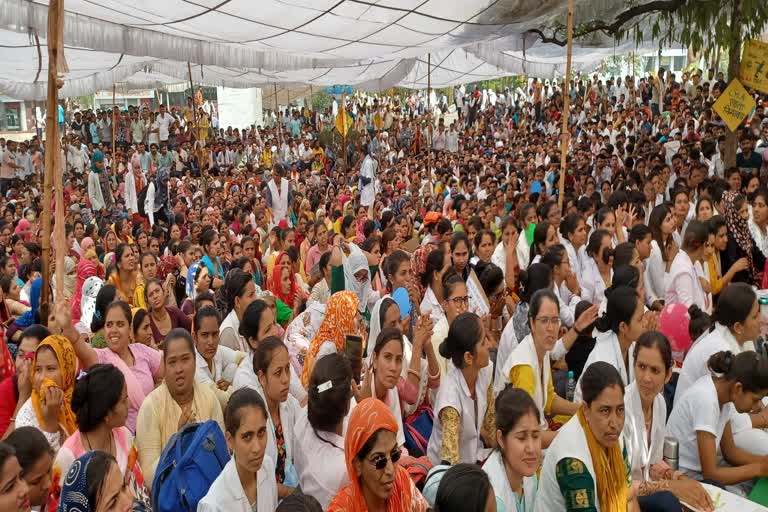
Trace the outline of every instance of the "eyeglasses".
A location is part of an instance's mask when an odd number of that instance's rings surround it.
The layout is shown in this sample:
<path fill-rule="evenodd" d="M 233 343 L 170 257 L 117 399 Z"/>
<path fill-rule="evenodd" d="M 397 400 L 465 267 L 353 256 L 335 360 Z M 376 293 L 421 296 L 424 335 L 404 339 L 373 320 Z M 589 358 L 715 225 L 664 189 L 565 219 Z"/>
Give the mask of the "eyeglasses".
<path fill-rule="evenodd" d="M 375 468 L 375 469 L 380 471 L 386 468 L 388 459 L 394 464 L 398 462 L 402 454 L 402 450 L 398 448 L 392 452 L 389 456 L 381 455 L 369 461 Z"/>
<path fill-rule="evenodd" d="M 559 317 L 539 317 L 534 320 L 546 326 L 553 327 L 559 327 L 561 321 Z"/>
<path fill-rule="evenodd" d="M 463 305 L 468 305 L 469 301 L 469 296 L 462 296 L 460 297 L 449 298 L 445 300 L 448 302 L 453 302 L 454 306 L 457 307 Z"/>

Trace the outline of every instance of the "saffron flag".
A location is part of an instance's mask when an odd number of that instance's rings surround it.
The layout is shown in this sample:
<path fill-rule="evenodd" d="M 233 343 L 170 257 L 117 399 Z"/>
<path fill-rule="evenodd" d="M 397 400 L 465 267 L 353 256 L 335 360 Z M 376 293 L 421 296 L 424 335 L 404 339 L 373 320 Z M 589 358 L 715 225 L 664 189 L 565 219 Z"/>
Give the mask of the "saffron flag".
<path fill-rule="evenodd" d="M 353 123 L 352 119 L 346 111 L 346 109 L 341 109 L 338 114 L 335 121 L 335 126 L 338 131 L 342 136 L 342 137 L 346 137 Z"/>

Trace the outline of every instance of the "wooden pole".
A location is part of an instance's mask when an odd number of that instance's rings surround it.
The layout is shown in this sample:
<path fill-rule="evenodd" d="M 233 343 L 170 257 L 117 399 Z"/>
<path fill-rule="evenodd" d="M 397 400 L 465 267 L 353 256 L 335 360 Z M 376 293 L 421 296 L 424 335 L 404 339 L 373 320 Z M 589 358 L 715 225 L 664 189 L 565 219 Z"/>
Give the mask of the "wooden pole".
<path fill-rule="evenodd" d="M 573 36 L 573 28 L 574 0 L 569 0 L 569 8 L 567 22 L 567 53 L 566 74 L 564 78 L 563 93 L 563 107 L 561 137 L 561 162 L 558 201 L 558 206 L 562 211 L 565 189 L 566 162 L 569 143 L 569 127 L 568 123 L 570 103 L 569 90 L 571 71 Z"/>
<path fill-rule="evenodd" d="M 278 101 L 278 93 L 276 81 L 274 85 L 275 97 L 275 107 L 277 126 L 276 124 L 277 146 L 277 156 L 279 162 L 281 151 L 281 145 L 282 147 L 280 128 L 280 113 Z"/>
<path fill-rule="evenodd" d="M 431 98 L 431 52 L 428 55 L 428 73 L 427 77 L 428 81 L 427 96 L 427 110 L 428 132 L 428 142 L 427 175 L 430 193 L 432 192 L 432 177 L 431 173 L 432 161 L 432 148 L 433 130 Z"/>
<path fill-rule="evenodd" d="M 57 181 L 61 181 L 61 151 L 58 118 L 58 68 L 60 53 L 60 40 L 59 35 L 63 21 L 63 0 L 50 0 L 47 28 L 48 52 L 48 66 L 46 112 L 46 137 L 42 227 L 42 273 L 41 314 L 43 323 L 47 325 L 48 315 L 50 311 L 50 283 L 51 217 L 54 175 L 59 175 Z M 59 294 L 63 291 L 63 261 L 64 251 L 61 247 L 57 252 L 57 259 L 62 261 L 56 265 L 56 281 Z M 63 214 L 63 200 L 59 200 L 62 191 L 57 189 L 57 210 Z M 57 223 L 56 229 L 64 231 L 63 220 L 61 224 Z"/>
<path fill-rule="evenodd" d="M 117 85 L 113 84 L 113 93 L 112 97 L 113 101 L 112 114 L 112 164 L 110 165 L 114 166 L 115 158 L 116 136 L 116 115 L 114 109 L 116 105 L 116 86 Z"/>
<path fill-rule="evenodd" d="M 345 87 L 346 86 L 342 85 L 341 100 L 341 106 L 342 110 L 339 112 L 342 116 L 342 125 L 344 128 L 342 135 L 342 158 L 344 166 L 344 170 L 346 171 L 347 165 L 347 153 L 346 134 L 347 130 L 346 125 L 346 106 Z"/>

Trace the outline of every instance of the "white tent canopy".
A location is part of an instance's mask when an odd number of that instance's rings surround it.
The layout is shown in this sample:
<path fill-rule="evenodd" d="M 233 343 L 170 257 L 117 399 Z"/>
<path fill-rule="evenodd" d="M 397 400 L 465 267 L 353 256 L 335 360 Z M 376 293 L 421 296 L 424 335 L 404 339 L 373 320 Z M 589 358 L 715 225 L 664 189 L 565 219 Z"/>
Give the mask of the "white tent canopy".
<path fill-rule="evenodd" d="M 187 61 L 192 62 L 193 83 L 231 87 L 263 87 L 273 83 L 322 85 L 349 84 L 365 90 L 382 90 L 396 85 L 421 89 L 427 86 L 427 54 L 431 54 L 433 88 L 522 73 L 546 77 L 564 73 L 565 48 L 555 45 L 542 45 L 527 30 L 566 21 L 567 0 L 236 0 L 131 0 L 99 0 L 65 0 L 65 55 L 70 68 L 61 96 L 74 96 L 111 88 L 113 84 L 146 85 L 188 81 Z M 0 80 L 1 91 L 21 99 L 44 99 L 46 92 L 47 48 L 41 35 L 46 34 L 48 2 L 39 0 L 1 0 L 0 5 L 0 66 L 5 72 Z M 576 0 L 576 21 L 612 16 L 626 5 L 622 0 Z M 603 39 L 574 49 L 574 69 L 586 69 L 614 51 L 612 41 Z"/>

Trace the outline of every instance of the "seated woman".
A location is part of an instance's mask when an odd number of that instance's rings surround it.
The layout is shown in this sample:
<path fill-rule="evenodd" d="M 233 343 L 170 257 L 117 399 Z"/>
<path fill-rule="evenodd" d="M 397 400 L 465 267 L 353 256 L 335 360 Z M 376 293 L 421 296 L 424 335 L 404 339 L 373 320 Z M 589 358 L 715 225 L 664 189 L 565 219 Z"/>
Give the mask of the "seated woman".
<path fill-rule="evenodd" d="M 166 335 L 172 330 L 178 328 L 182 328 L 188 331 L 192 328 L 191 319 L 175 306 L 171 305 L 167 305 L 166 291 L 162 282 L 157 279 L 153 278 L 146 281 L 145 298 L 150 319 L 150 323 L 154 341 L 157 346 L 162 346 L 161 344 Z"/>
<path fill-rule="evenodd" d="M 707 295 L 710 290 L 704 290 L 696 266 L 706 263 L 705 256 L 706 245 L 709 238 L 709 229 L 704 223 L 694 220 L 688 224 L 684 234 L 681 250 L 677 254 L 674 259 L 667 278 L 666 304 L 683 304 L 688 307 L 695 303 L 702 311 L 711 311 L 711 299 Z"/>
<path fill-rule="evenodd" d="M 325 510 L 335 494 L 350 482 L 346 469 L 344 442 L 347 425 L 345 419 L 352 406 L 352 371 L 348 360 L 341 354 L 330 354 L 317 361 L 309 382 L 307 407 L 301 410 L 294 427 L 294 445 L 293 452 L 294 462 L 299 478 L 300 487 L 304 493 L 315 497 Z"/>
<path fill-rule="evenodd" d="M 645 329 L 643 317 L 644 313 L 644 304 L 637 290 L 628 286 L 622 286 L 609 291 L 607 305 L 605 314 L 598 319 L 596 325 L 597 333 L 595 346 L 587 359 L 584 368 L 589 367 L 593 362 L 604 361 L 609 363 L 618 371 L 625 386 L 634 381 L 634 366 L 632 358 L 631 346 Z M 580 384 L 581 380 L 577 383 L 574 395 L 574 401 L 580 402 L 582 397 L 582 390 Z"/>
<path fill-rule="evenodd" d="M 15 429 L 15 419 L 18 415 L 19 410 L 31 395 L 33 370 L 31 358 L 41 341 L 51 334 L 44 325 L 35 324 L 24 330 L 21 334 L 15 358 L 15 373 L 10 377 L 4 378 L 0 383 L 0 439 L 7 437 Z"/>
<path fill-rule="evenodd" d="M 225 434 L 228 446 L 233 455 L 198 505 L 197 512 L 272 512 L 277 508 L 278 496 L 275 478 L 275 463 L 269 454 L 265 453 L 265 435 L 268 429 L 267 420 L 267 409 L 261 396 L 254 389 L 242 388 L 233 393 L 224 413 Z"/>
<path fill-rule="evenodd" d="M 352 412 L 345 438 L 344 449 L 350 483 L 335 496 L 326 509 L 330 512 L 346 512 L 354 510 L 406 510 L 416 512 L 426 512 L 428 505 L 405 469 L 398 465 L 401 455 L 401 449 L 397 439 L 397 423 L 386 405 L 378 399 L 366 398 L 358 404 Z"/>
<path fill-rule="evenodd" d="M 386 327 L 379 334 L 373 347 L 370 360 L 371 366 L 365 378 L 363 386 L 363 395 L 375 398 L 386 404 L 396 421 L 398 427 L 396 432 L 398 444 L 402 447 L 405 443 L 402 419 L 403 415 L 400 403 L 400 397 L 398 391 L 398 383 L 401 378 L 403 363 L 403 335 L 397 327 Z M 366 389 L 366 384 L 370 384 L 370 390 Z"/>
<path fill-rule="evenodd" d="M 37 510 L 46 510 L 55 511 L 55 508 L 45 508 L 51 485 L 51 472 L 54 454 L 44 435 L 39 430 L 32 427 L 23 427 L 15 431 L 4 441 L 15 450 L 16 456 L 21 468 L 21 476 L 28 486 L 28 492 L 29 504 Z M 7 510 L 1 506 L 1 510 Z"/>
<path fill-rule="evenodd" d="M 354 292 L 346 290 L 332 294 L 328 302 L 325 316 L 316 335 L 313 339 L 308 350 L 301 377 L 302 384 L 307 388 L 309 379 L 317 360 L 330 353 L 337 352 L 343 352 L 345 345 L 345 336 L 351 334 L 362 334 L 362 318 L 358 308 L 358 297 Z"/>
<path fill-rule="evenodd" d="M 102 451 L 88 451 L 75 461 L 64 478 L 61 493 L 62 499 L 59 505 L 58 512 L 94 512 L 104 510 L 108 510 L 116 512 L 130 512 L 133 508 L 133 499 L 129 490 L 124 484 L 123 476 L 117 461 L 114 456 Z"/>
<path fill-rule="evenodd" d="M 296 419 L 300 412 L 301 405 L 289 392 L 291 372 L 288 350 L 281 339 L 271 335 L 260 342 L 253 355 L 252 363 L 260 385 L 257 390 L 266 404 L 267 420 L 267 442 L 266 453 L 274 461 L 278 492 L 278 497 L 282 498 L 292 493 L 299 482 L 293 462 L 293 429 Z"/>
<path fill-rule="evenodd" d="M 749 265 L 749 261 L 745 256 L 732 263 L 726 272 L 723 272 L 721 254 L 727 250 L 729 233 L 725 217 L 717 215 L 708 220 L 707 223 L 709 234 L 715 238 L 713 255 L 705 262 L 705 273 L 710 283 L 712 296 L 717 299 L 721 293 L 734 278 L 736 274 L 748 269 Z"/>
<path fill-rule="evenodd" d="M 126 485 L 133 498 L 148 507 L 152 505 L 144 484 L 144 478 L 139 464 L 133 434 L 125 427 L 128 411 L 128 394 L 124 376 L 116 367 L 106 364 L 99 364 L 90 368 L 88 372 L 77 381 L 72 398 L 72 406 L 77 418 L 78 429 L 65 442 L 57 453 L 53 466 L 53 484 L 46 509 L 53 511 L 57 509 L 61 496 L 61 490 L 66 476 L 75 460 L 87 452 L 97 450 L 107 453 L 115 457 Z"/>
<path fill-rule="evenodd" d="M 0 509 L 11 512 L 31 512 L 31 508 L 28 485 L 22 476 L 22 468 L 19 462 L 13 447 L 6 443 L 0 441 Z"/>
<path fill-rule="evenodd" d="M 136 418 L 145 397 L 155 389 L 155 385 L 163 379 L 164 368 L 161 364 L 161 352 L 139 343 L 131 343 L 131 312 L 127 302 L 115 301 L 106 306 L 104 328 L 107 348 L 93 348 L 69 329 L 65 333 L 74 346 L 82 368 L 86 371 L 96 364 L 111 364 L 123 372 L 128 390 L 129 408 L 126 425 L 131 432 L 136 432 Z"/>
<path fill-rule="evenodd" d="M 144 294 L 136 292 L 141 290 L 142 279 L 137 267 L 137 261 L 132 246 L 120 243 L 115 250 L 115 258 L 117 270 L 108 280 L 106 284 L 111 284 L 115 286 L 119 295 L 120 299 L 126 302 L 132 307 L 146 307 Z"/>
<path fill-rule="evenodd" d="M 626 511 L 634 512 L 640 510 L 633 492 L 627 450 L 621 443 L 624 420 L 624 384 L 621 376 L 615 367 L 605 361 L 598 361 L 587 367 L 582 375 L 583 400 L 577 414 L 562 427 L 545 454 L 540 476 L 539 491 L 536 497 L 536 509 L 571 512 L 581 510 Z"/>
<path fill-rule="evenodd" d="M 32 387 L 31 396 L 18 411 L 15 423 L 16 428 L 31 426 L 41 430 L 55 452 L 62 444 L 77 428 L 74 412 L 71 407 L 71 400 L 75 382 L 76 362 L 75 352 L 66 337 L 56 335 L 45 338 L 37 347 L 32 363 Z"/>
<path fill-rule="evenodd" d="M 253 354 L 261 342 L 271 336 L 279 336 L 279 327 L 275 320 L 274 309 L 268 306 L 266 300 L 258 299 L 249 304 L 239 328 L 239 334 L 247 341 L 249 348 L 249 352 L 240 364 L 235 372 L 233 387 L 236 390 L 246 386 L 257 390 L 261 387 L 253 364 Z M 291 378 L 289 384 L 289 392 L 302 404 L 307 396 L 298 376 L 291 367 Z"/>
<path fill-rule="evenodd" d="M 475 464 L 462 463 L 450 467 L 442 474 L 435 496 L 434 510 L 442 512 L 463 512 L 467 510 L 485 511 L 496 510 L 507 510 L 500 508 L 499 500 L 495 496 L 495 492 L 488 475 L 485 471 Z"/>
<path fill-rule="evenodd" d="M 432 464 L 437 465 L 443 460 L 455 465 L 460 462 L 475 463 L 486 458 L 488 451 L 486 447 L 492 445 L 494 437 L 493 433 L 494 399 L 492 383 L 493 371 L 491 367 L 483 322 L 473 313 L 463 313 L 452 322 L 446 339 L 440 346 L 440 354 L 453 362 L 438 391 L 434 408 L 435 420 L 428 446 L 428 456 Z"/>
<path fill-rule="evenodd" d="M 146 396 L 139 411 L 136 426 L 136 439 L 138 450 L 138 456 L 145 478 L 146 487 L 151 487 L 161 454 L 171 436 L 190 423 L 204 422 L 211 419 L 223 426 L 223 417 L 219 402 L 212 390 L 195 382 L 195 355 L 194 342 L 191 336 L 186 330 L 179 328 L 171 331 L 165 339 L 163 355 L 163 363 L 166 370 L 166 377 L 162 384 Z"/>
<path fill-rule="evenodd" d="M 251 303 L 256 299 L 256 287 L 251 275 L 238 269 L 228 272 L 220 292 L 227 309 L 221 313 L 226 315 L 221 323 L 220 332 L 220 345 L 236 351 L 247 352 L 248 348 L 247 340 L 239 334 L 239 328 L 246 310 Z"/>
<path fill-rule="evenodd" d="M 142 308 L 134 308 L 132 311 L 132 322 L 131 320 L 132 338 L 134 343 L 141 343 L 154 349 L 158 348 L 154 340 L 150 322 L 149 313 Z"/>
<path fill-rule="evenodd" d="M 751 411 L 768 392 L 768 362 L 759 360 L 754 352 L 743 352 L 736 355 L 729 351 L 720 351 L 709 357 L 708 366 L 711 373 L 699 379 L 677 400 L 667 423 L 667 433 L 679 441 L 679 468 L 685 475 L 698 480 L 705 479 L 716 482 L 730 491 L 744 495 L 744 489 L 738 485 L 756 478 L 768 476 L 768 459 L 748 452 L 736 446 L 732 432 L 733 415 Z M 720 453 L 729 465 L 721 465 L 718 461 Z"/>
<path fill-rule="evenodd" d="M 542 443 L 545 447 L 549 446 L 557 432 L 550 431 L 546 416 L 561 415 L 572 416 L 578 409 L 577 405 L 557 395 L 554 389 L 550 364 L 551 352 L 556 347 L 560 324 L 558 297 L 549 289 L 543 289 L 535 293 L 531 300 L 529 312 L 531 331 L 512 352 L 504 363 L 502 372 L 513 386 L 525 390 L 533 399 L 539 412 Z M 575 339 L 574 334 L 569 341 L 572 343 Z"/>
<path fill-rule="evenodd" d="M 508 386 L 496 398 L 496 440 L 497 448 L 481 467 L 488 475 L 496 496 L 497 501 L 503 503 L 503 511 L 516 512 L 534 511 L 538 482 L 537 473 L 542 457 L 541 429 L 538 409 L 530 394 L 522 390 Z"/>
<path fill-rule="evenodd" d="M 633 354 L 636 380 L 625 388 L 625 410 L 624 437 L 630 459 L 631 475 L 641 510 L 646 511 L 682 510 L 681 500 L 701 510 L 712 510 L 711 498 L 699 483 L 684 476 L 680 472 L 672 470 L 663 460 L 663 447 L 666 434 L 666 403 L 662 392 L 672 375 L 672 349 L 666 337 L 658 331 L 649 331 L 642 334 L 635 344 Z"/>
<path fill-rule="evenodd" d="M 713 325 L 705 334 L 692 345 L 685 357 L 678 381 L 674 397 L 676 402 L 699 378 L 709 375 L 708 361 L 712 355 L 722 350 L 728 350 L 735 354 L 753 349 L 753 341 L 760 335 L 760 307 L 755 291 L 746 283 L 735 283 L 728 286 L 723 290 L 712 315 Z"/>
<path fill-rule="evenodd" d="M 428 391 L 436 393 L 439 388 L 440 378 L 440 369 L 433 345 L 429 342 L 433 327 L 431 319 L 426 313 L 418 319 L 413 332 L 413 343 L 402 333 L 402 365 L 399 377 L 396 383 L 399 406 L 401 410 L 400 416 L 407 418 L 416 412 L 419 407 L 429 405 L 426 399 Z M 372 349 L 377 343 L 377 339 L 382 330 L 388 328 L 396 328 L 403 333 L 409 329 L 412 314 L 403 319 L 398 304 L 390 297 L 384 297 L 375 306 L 371 316 L 371 323 L 368 335 L 367 350 L 369 354 L 368 367 L 373 367 Z"/>
<path fill-rule="evenodd" d="M 239 364 L 245 359 L 246 355 L 242 352 L 236 351 L 220 344 L 220 319 L 218 311 L 212 306 L 205 306 L 195 313 L 194 320 L 194 327 L 193 331 L 195 340 L 196 366 L 195 379 L 200 384 L 209 386 L 217 396 L 223 409 L 224 408 L 233 390 L 234 376 Z"/>

